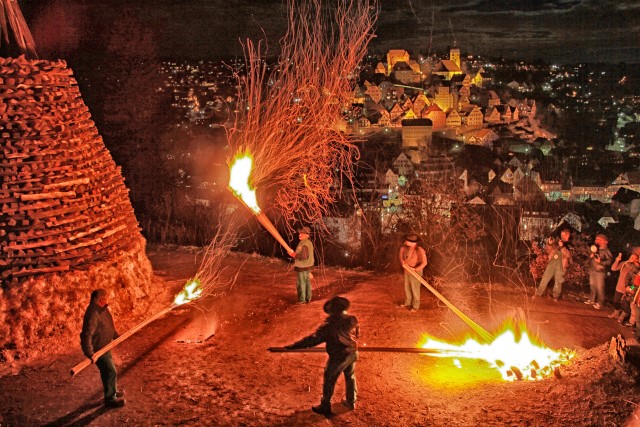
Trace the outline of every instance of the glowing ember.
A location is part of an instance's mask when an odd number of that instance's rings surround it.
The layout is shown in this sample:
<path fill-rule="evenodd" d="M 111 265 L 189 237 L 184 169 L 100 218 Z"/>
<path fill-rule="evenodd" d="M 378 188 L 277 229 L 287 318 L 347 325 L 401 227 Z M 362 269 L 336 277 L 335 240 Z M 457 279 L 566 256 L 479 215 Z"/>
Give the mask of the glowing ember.
<path fill-rule="evenodd" d="M 255 214 L 260 213 L 260 207 L 258 206 L 255 189 L 250 185 L 249 181 L 253 163 L 251 156 L 247 153 L 243 154 L 238 154 L 231 163 L 230 168 L 230 175 L 229 186 L 235 195 L 241 199 Z"/>
<path fill-rule="evenodd" d="M 575 351 L 564 348 L 558 351 L 552 350 L 542 343 L 533 341 L 523 327 L 518 340 L 512 328 L 507 325 L 507 329 L 496 337 L 493 341 L 487 344 L 480 343 L 470 338 L 460 345 L 452 344 L 426 337 L 426 341 L 421 347 L 443 350 L 441 354 L 433 354 L 432 356 L 449 358 L 482 359 L 488 362 L 490 366 L 498 370 L 504 379 L 509 381 L 520 380 L 537 380 L 554 375 L 554 370 L 560 366 L 568 363 L 575 355 Z M 456 366 L 461 367 L 460 360 L 453 360 Z"/>
<path fill-rule="evenodd" d="M 202 293 L 203 289 L 199 280 L 197 279 L 192 279 L 186 283 L 184 287 L 181 292 L 177 294 L 174 300 L 174 305 L 179 305 L 187 303 L 192 301 L 200 297 Z"/>

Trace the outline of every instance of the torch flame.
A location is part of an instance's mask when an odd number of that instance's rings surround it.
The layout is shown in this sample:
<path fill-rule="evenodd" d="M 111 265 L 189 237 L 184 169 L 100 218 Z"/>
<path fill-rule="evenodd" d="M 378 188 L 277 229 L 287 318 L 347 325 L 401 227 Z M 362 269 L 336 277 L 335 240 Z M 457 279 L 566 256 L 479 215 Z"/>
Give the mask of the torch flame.
<path fill-rule="evenodd" d="M 487 344 L 481 343 L 469 338 L 461 345 L 452 344 L 426 337 L 426 341 L 421 347 L 443 350 L 441 354 L 436 354 L 437 357 L 477 359 L 482 359 L 488 362 L 491 367 L 497 369 L 505 380 L 509 381 L 520 380 L 538 380 L 553 375 L 555 369 L 562 365 L 566 365 L 575 355 L 574 351 L 566 348 L 556 351 L 549 348 L 543 343 L 531 339 L 522 324 L 517 327 L 521 329 L 520 338 L 516 339 L 512 324 L 508 324 L 503 332 L 496 337 L 493 341 Z M 460 362 L 456 359 L 453 363 L 460 368 Z"/>
<path fill-rule="evenodd" d="M 239 198 L 256 214 L 260 213 L 262 209 L 258 206 L 255 189 L 250 185 L 249 180 L 253 164 L 253 161 L 249 153 L 243 153 L 237 155 L 232 161 L 230 167 L 230 175 L 229 186 L 235 195 Z"/>
<path fill-rule="evenodd" d="M 202 293 L 203 289 L 199 280 L 197 279 L 192 279 L 186 283 L 184 287 L 181 292 L 177 294 L 174 300 L 174 305 L 181 305 L 194 300 L 200 297 Z"/>

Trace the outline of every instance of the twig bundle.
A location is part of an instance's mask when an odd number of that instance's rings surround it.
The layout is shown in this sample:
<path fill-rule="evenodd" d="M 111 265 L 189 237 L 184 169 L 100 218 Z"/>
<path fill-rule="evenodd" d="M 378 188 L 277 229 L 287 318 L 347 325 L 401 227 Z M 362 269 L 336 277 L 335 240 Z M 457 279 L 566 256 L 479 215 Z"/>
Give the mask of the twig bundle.
<path fill-rule="evenodd" d="M 248 40 L 244 46 L 247 71 L 245 76 L 240 77 L 240 106 L 233 128 L 227 130 L 232 156 L 246 151 L 254 158 L 253 185 L 263 194 L 271 197 L 284 219 L 314 222 L 322 217 L 333 198 L 332 186 L 339 186 L 342 178 L 352 179 L 351 164 L 359 153 L 344 131 L 342 114 L 352 94 L 352 78 L 372 36 L 372 28 L 376 15 L 375 0 L 339 0 L 330 6 L 322 0 L 288 1 L 288 31 L 281 41 L 281 55 L 272 71 L 262 57 L 262 44 Z"/>

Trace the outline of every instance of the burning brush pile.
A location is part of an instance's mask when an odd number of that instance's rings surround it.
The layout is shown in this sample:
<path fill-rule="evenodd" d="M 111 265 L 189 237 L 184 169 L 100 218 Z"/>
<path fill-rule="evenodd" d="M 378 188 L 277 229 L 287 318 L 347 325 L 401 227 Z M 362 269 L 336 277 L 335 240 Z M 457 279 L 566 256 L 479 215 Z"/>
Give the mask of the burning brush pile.
<path fill-rule="evenodd" d="M 504 380 L 510 381 L 521 380 L 537 380 L 553 376 L 561 378 L 560 367 L 568 364 L 575 355 L 575 351 L 565 348 L 558 350 L 554 350 L 548 347 L 542 342 L 529 336 L 524 323 L 516 324 L 509 321 L 504 326 L 499 334 L 489 342 L 483 343 L 470 338 L 460 344 L 448 343 L 429 337 L 425 337 L 425 342 L 421 347 L 434 350 L 432 355 L 436 357 L 444 357 L 452 359 L 456 367 L 461 367 L 460 359 L 484 360 L 489 367 L 498 371 Z"/>
<path fill-rule="evenodd" d="M 70 335 L 78 331 L 92 289 L 100 287 L 114 292 L 111 306 L 113 313 L 144 311 L 145 305 L 140 303 L 149 293 L 152 270 L 145 253 L 145 243 L 130 203 L 122 175 L 105 146 L 80 95 L 75 79 L 64 61 L 29 60 L 23 57 L 0 59 L 0 131 L 3 143 L 0 152 L 0 276 L 2 283 L 0 296 L 0 360 L 10 359 L 52 338 Z"/>

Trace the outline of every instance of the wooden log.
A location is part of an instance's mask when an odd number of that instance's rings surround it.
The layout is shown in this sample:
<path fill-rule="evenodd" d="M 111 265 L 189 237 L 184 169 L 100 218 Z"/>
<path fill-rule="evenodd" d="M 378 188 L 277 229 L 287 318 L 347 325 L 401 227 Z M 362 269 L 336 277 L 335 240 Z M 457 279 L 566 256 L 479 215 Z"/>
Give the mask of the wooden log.
<path fill-rule="evenodd" d="M 49 267 L 45 267 L 29 269 L 23 269 L 19 271 L 12 274 L 15 278 L 23 277 L 31 275 L 46 273 L 56 272 L 63 271 L 69 271 L 69 265 L 63 265 L 61 266 Z"/>
<path fill-rule="evenodd" d="M 19 245 L 19 244 L 5 246 L 1 249 L 5 252 L 17 251 L 26 249 L 37 248 L 45 246 L 51 246 L 60 244 L 68 242 L 66 238 L 60 238 L 56 239 L 51 239 L 42 241 Z"/>
<path fill-rule="evenodd" d="M 48 193 L 26 194 L 19 194 L 19 198 L 23 201 L 33 201 L 49 199 L 55 199 L 67 197 L 76 197 L 76 191 L 68 191 L 66 192 L 52 192 Z"/>

